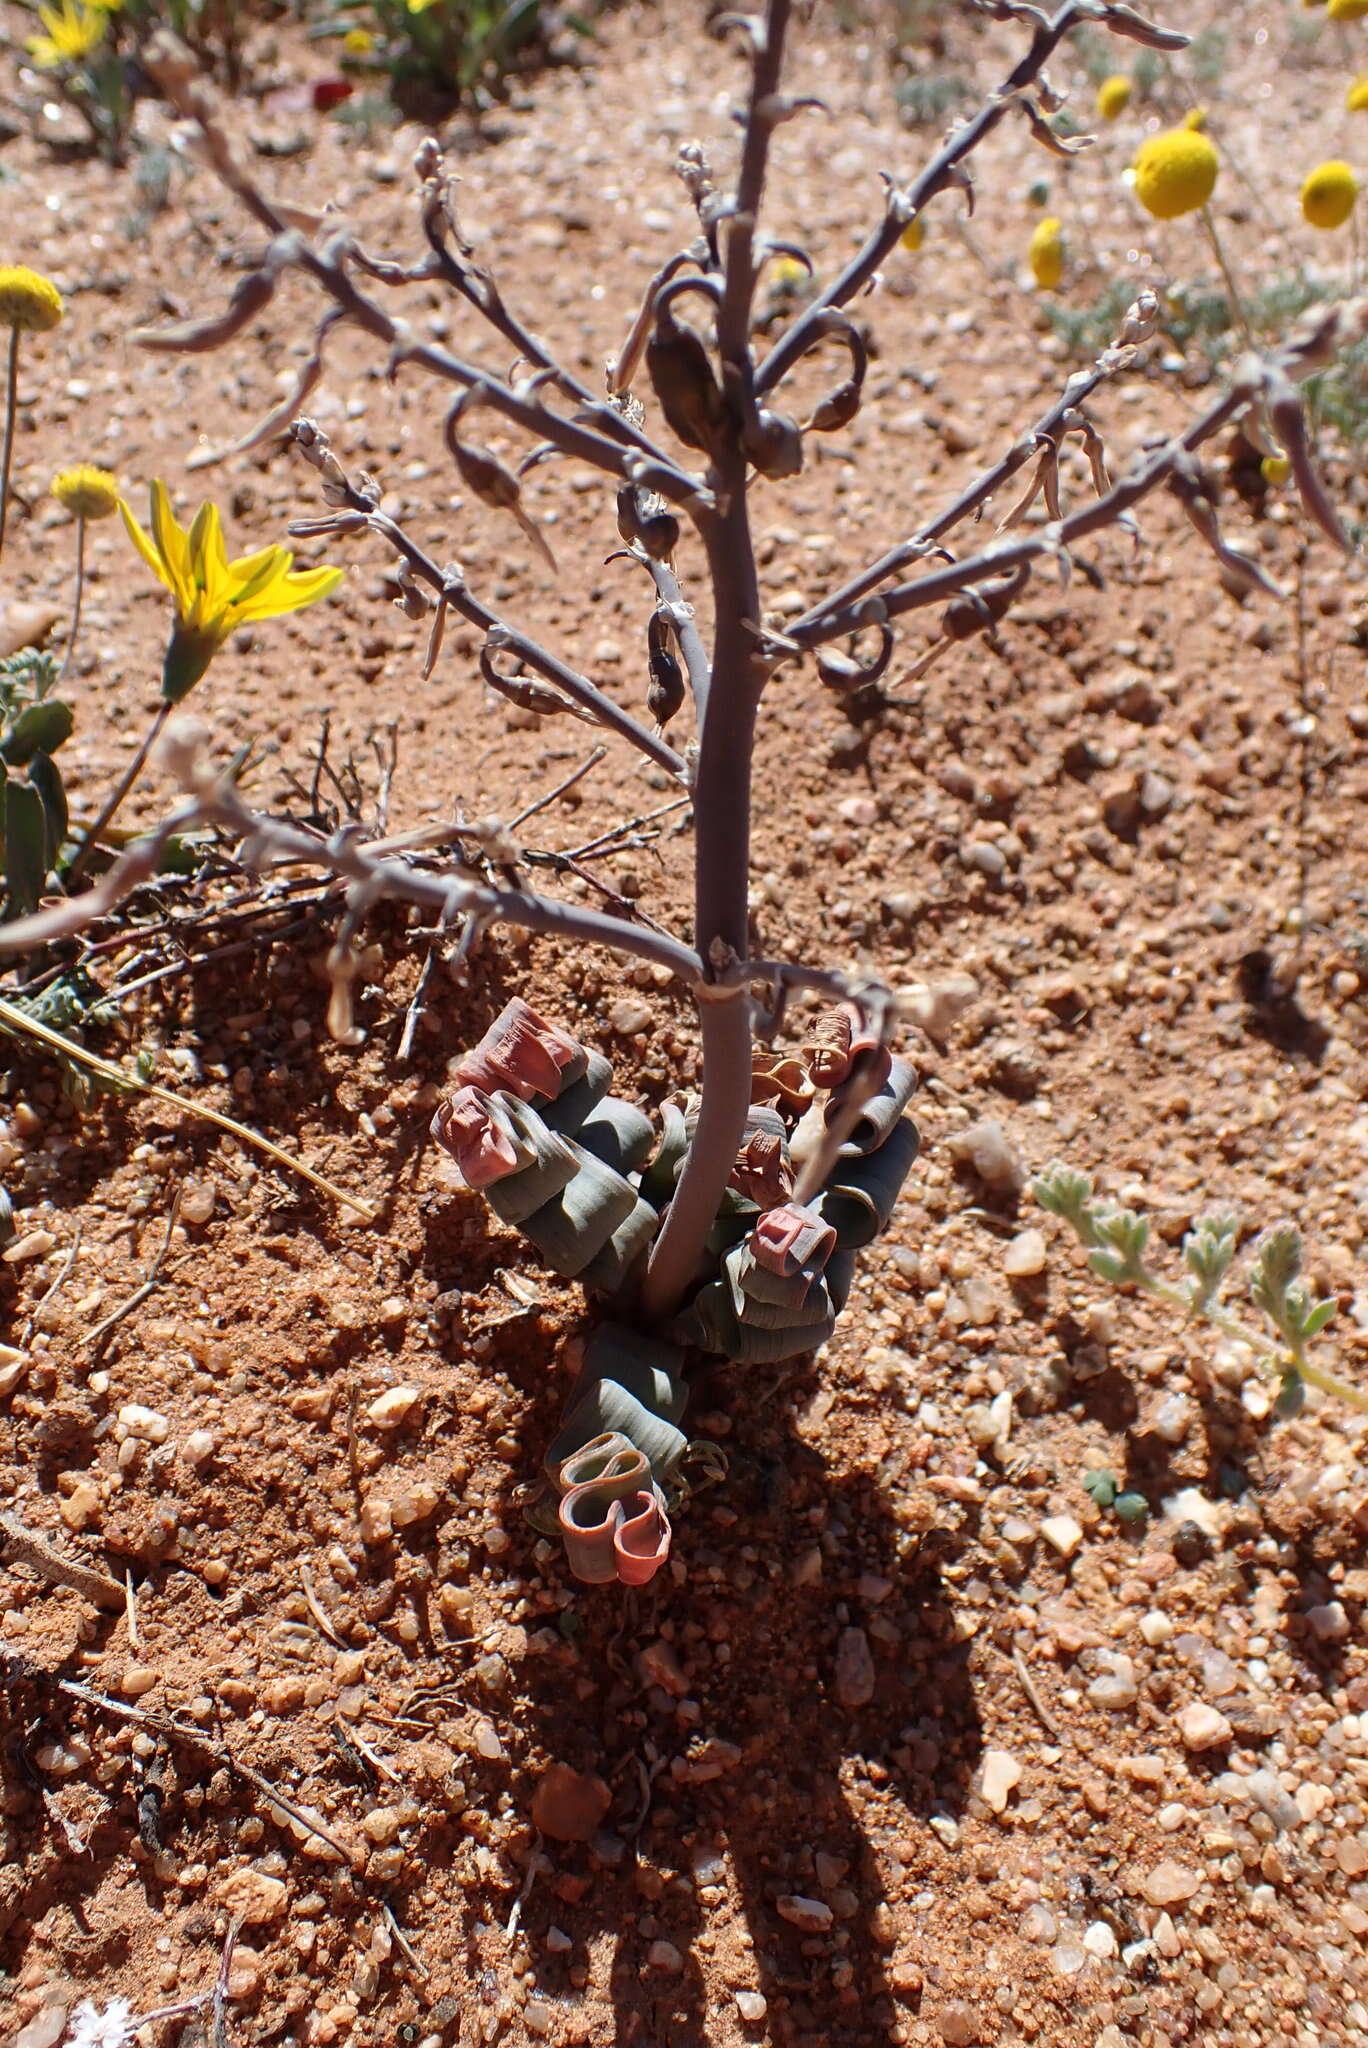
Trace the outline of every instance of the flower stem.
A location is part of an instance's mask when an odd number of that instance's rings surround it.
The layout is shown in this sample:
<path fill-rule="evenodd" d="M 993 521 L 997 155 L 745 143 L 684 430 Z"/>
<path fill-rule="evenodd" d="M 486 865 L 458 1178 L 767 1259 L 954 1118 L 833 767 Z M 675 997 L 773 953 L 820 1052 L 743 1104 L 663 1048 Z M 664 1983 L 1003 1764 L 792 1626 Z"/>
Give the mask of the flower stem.
<path fill-rule="evenodd" d="M 1233 312 L 1246 346 L 1251 349 L 1256 345 L 1244 301 L 1231 271 L 1217 227 L 1209 206 L 1203 206 L 1199 214 L 1223 278 Z"/>
<path fill-rule="evenodd" d="M 76 645 L 80 622 L 84 580 L 86 521 L 84 517 L 77 518 L 75 593 L 71 629 L 57 680 L 59 686 L 65 680 Z"/>
<path fill-rule="evenodd" d="M 152 748 L 172 708 L 170 702 L 162 702 L 129 767 L 92 825 L 88 828 L 63 878 L 69 894 L 79 879 L 96 845 L 137 780 Z"/>
<path fill-rule="evenodd" d="M 6 405 L 3 450 L 3 455 L 0 459 L 0 550 L 3 550 L 8 502 L 17 398 L 19 327 L 16 321 L 11 328 L 6 385 Z"/>

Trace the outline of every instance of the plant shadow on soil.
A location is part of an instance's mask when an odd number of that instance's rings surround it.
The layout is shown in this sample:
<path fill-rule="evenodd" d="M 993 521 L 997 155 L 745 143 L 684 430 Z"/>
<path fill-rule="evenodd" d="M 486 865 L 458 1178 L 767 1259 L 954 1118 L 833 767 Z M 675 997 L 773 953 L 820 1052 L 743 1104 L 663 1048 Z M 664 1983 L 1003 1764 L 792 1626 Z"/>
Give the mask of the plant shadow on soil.
<path fill-rule="evenodd" d="M 772 1373 L 756 1374 L 749 1403 L 739 1374 L 721 1368 L 698 1383 L 690 1413 L 729 1415 L 727 1481 L 695 1496 L 676 1521 L 675 1554 L 688 1576 L 680 1584 L 666 1571 L 645 1592 L 585 1587 L 569 1611 L 573 1653 L 529 1658 L 513 1672 L 519 1745 L 607 1779 L 615 1795 L 602 1832 L 588 1845 L 543 1844 L 554 1868 L 532 1887 L 522 1915 L 545 1995 L 575 1999 L 573 1968 L 610 1938 L 615 2043 L 708 2043 L 736 2021 L 733 1993 L 760 1990 L 767 2002 L 764 2038 L 802 2048 L 838 2041 L 884 2042 L 899 2014 L 890 1973 L 896 1957 L 879 1941 L 884 1868 L 924 1860 L 919 1837 L 929 1816 L 961 1812 L 982 1745 L 966 1643 L 958 1642 L 932 1542 L 918 1547 L 898 1525 L 875 1472 L 836 1472 L 791 1426 L 819 1386 L 810 1357 L 783 1377 L 778 1401 Z M 872 1622 L 876 1684 L 865 1705 L 838 1705 L 833 1674 L 842 1629 Z M 728 1884 L 754 1947 L 719 1951 L 708 1929 Z M 795 1895 L 831 1906 L 831 1931 L 815 1934 L 782 1918 L 777 1901 Z M 636 1653 L 663 1639 L 679 1663 L 673 1692 L 651 1682 Z M 541 1376 L 542 1406 L 527 1447 L 555 1427 Z M 546 1946 L 553 1927 L 573 1943 L 559 1960 Z"/>

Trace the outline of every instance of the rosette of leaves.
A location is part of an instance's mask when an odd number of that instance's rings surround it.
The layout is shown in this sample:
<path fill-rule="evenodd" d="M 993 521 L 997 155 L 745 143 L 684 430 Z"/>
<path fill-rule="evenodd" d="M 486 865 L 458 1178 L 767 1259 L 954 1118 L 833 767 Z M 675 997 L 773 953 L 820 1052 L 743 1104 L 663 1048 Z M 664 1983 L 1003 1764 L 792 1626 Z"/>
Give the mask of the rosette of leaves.
<path fill-rule="evenodd" d="M 4 880 L 3 916 L 6 920 L 26 915 L 37 906 L 49 876 L 58 863 L 67 834 L 68 808 L 62 775 L 53 757 L 71 736 L 75 720 L 69 704 L 48 694 L 56 681 L 57 665 L 51 656 L 29 648 L 0 661 L 0 859 Z"/>

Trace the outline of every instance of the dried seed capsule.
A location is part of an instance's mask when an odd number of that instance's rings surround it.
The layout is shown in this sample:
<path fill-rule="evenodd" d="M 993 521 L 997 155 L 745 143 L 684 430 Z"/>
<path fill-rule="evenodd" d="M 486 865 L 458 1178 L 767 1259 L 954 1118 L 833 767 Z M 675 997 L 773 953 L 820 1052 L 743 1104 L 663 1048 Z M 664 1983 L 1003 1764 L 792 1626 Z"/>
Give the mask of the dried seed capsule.
<path fill-rule="evenodd" d="M 617 494 L 617 521 L 620 534 L 629 545 L 638 545 L 655 561 L 669 561 L 678 545 L 680 534 L 679 519 L 671 512 L 663 499 L 632 484 L 621 486 Z"/>
<path fill-rule="evenodd" d="M 760 474 L 775 479 L 797 475 L 802 471 L 804 454 L 801 428 L 792 417 L 760 407 L 742 433 L 742 446 L 746 456 Z"/>
<path fill-rule="evenodd" d="M 652 614 L 648 627 L 648 660 L 650 679 L 647 695 L 647 705 L 658 726 L 663 729 L 681 708 L 685 697 L 685 683 L 682 669 L 669 643 L 669 626 L 664 614 L 657 611 Z"/>
<path fill-rule="evenodd" d="M 676 322 L 667 299 L 664 294 L 657 303 L 656 326 L 646 346 L 646 368 L 670 429 L 686 446 L 712 454 L 727 424 L 727 409 L 707 347 L 694 329 Z"/>
<path fill-rule="evenodd" d="M 835 388 L 816 405 L 808 425 L 816 431 L 835 431 L 850 423 L 858 413 L 861 400 L 860 386 L 853 380 L 847 380 Z"/>

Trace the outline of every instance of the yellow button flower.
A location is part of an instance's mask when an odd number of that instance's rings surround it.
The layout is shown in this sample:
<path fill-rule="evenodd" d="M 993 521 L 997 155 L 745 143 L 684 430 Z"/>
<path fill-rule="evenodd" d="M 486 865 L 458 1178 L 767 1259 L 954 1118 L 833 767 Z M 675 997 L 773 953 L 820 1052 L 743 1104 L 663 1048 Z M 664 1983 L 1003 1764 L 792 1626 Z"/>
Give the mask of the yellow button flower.
<path fill-rule="evenodd" d="M 49 279 L 27 266 L 0 266 L 0 326 L 9 326 L 20 331 L 45 332 L 57 326 L 63 316 L 64 304 L 61 294 Z"/>
<path fill-rule="evenodd" d="M 1301 205 L 1303 216 L 1309 224 L 1320 229 L 1331 230 L 1343 225 L 1353 211 L 1358 192 L 1358 182 L 1351 165 L 1339 160 L 1330 160 L 1319 165 L 1306 179 L 1301 190 Z"/>
<path fill-rule="evenodd" d="M 922 220 L 919 216 L 914 216 L 903 229 L 900 236 L 901 247 L 912 253 L 916 253 L 923 245 L 925 232 Z"/>
<path fill-rule="evenodd" d="M 1125 111 L 1132 97 L 1132 87 L 1130 79 L 1125 74 L 1112 74 L 1103 80 L 1098 90 L 1096 101 L 1097 110 L 1102 119 L 1113 122 Z"/>
<path fill-rule="evenodd" d="M 1368 0 L 1329 0 L 1327 14 L 1330 19 L 1341 21 L 1356 21 L 1368 15 Z"/>
<path fill-rule="evenodd" d="M 375 36 L 369 31 L 358 26 L 346 31 L 343 37 L 343 47 L 347 54 L 356 57 L 363 57 L 370 54 L 375 48 Z"/>
<path fill-rule="evenodd" d="M 178 703 L 202 676 L 222 644 L 242 625 L 292 612 L 328 596 L 343 578 L 340 567 L 292 571 L 293 553 L 275 545 L 229 563 L 226 556 L 219 512 L 211 502 L 202 505 L 188 531 L 176 522 L 164 482 L 156 479 L 151 486 L 151 537 L 142 529 L 123 498 L 118 504 L 131 539 L 150 568 L 173 595 L 177 615 L 164 663 L 162 694 L 167 703 Z"/>
<path fill-rule="evenodd" d="M 1348 111 L 1368 111 L 1368 76 L 1359 76 L 1352 80 L 1347 90 L 1345 104 Z"/>
<path fill-rule="evenodd" d="M 64 64 L 78 64 L 98 47 L 105 35 L 107 27 L 106 11 L 102 7 L 82 5 L 80 0 L 61 0 L 58 8 L 38 7 L 39 18 L 47 34 L 27 39 L 27 48 L 35 63 L 42 68 L 56 68 Z"/>
<path fill-rule="evenodd" d="M 50 485 L 51 494 L 77 519 L 96 520 L 112 515 L 118 508 L 120 497 L 117 479 L 113 473 L 93 465 L 81 463 L 55 474 Z"/>
<path fill-rule="evenodd" d="M 1182 127 L 1147 139 L 1138 152 L 1134 167 L 1136 197 L 1155 219 L 1168 220 L 1205 207 L 1213 192 L 1219 168 L 1218 153 L 1208 137 L 1197 130 Z"/>
<path fill-rule="evenodd" d="M 1199 132 L 1205 130 L 1208 118 L 1208 111 L 1205 105 L 1200 105 L 1190 110 L 1181 124 L 1184 129 Z"/>
<path fill-rule="evenodd" d="M 1279 455 L 1270 455 L 1263 458 L 1260 465 L 1262 476 L 1268 485 L 1276 487 L 1286 483 L 1291 473 L 1291 464 L 1287 457 Z"/>
<path fill-rule="evenodd" d="M 1055 290 L 1062 279 L 1064 265 L 1064 247 L 1061 223 L 1056 217 L 1047 216 L 1038 223 L 1032 234 L 1028 247 L 1028 260 L 1037 286 L 1044 290 Z"/>

